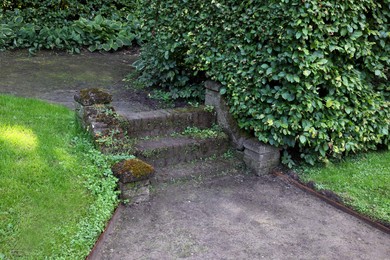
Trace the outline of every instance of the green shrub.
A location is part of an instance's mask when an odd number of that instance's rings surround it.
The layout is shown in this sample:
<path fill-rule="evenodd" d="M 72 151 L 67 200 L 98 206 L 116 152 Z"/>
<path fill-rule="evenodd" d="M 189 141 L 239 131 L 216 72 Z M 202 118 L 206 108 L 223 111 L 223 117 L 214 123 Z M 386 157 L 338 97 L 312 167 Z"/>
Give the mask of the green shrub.
<path fill-rule="evenodd" d="M 11 2 L 3 1 L 2 10 L 0 14 L 0 50 L 19 48 L 29 48 L 31 53 L 41 49 L 55 49 L 68 50 L 72 52 L 79 52 L 81 47 L 88 47 L 89 51 L 100 50 L 111 51 L 126 46 L 131 46 L 136 39 L 137 25 L 138 22 L 134 15 L 138 12 L 136 6 L 137 1 L 132 2 L 123 0 L 109 1 L 96 0 L 92 1 L 63 0 L 54 2 L 52 1 L 44 1 L 31 0 L 27 1 L 15 1 Z"/>
<path fill-rule="evenodd" d="M 389 145 L 390 110 L 388 101 L 389 87 L 386 76 L 389 72 L 389 30 L 390 14 L 388 1 L 358 0 L 339 1 L 335 0 L 283 0 L 265 1 L 257 0 L 235 1 L 222 0 L 214 1 L 165 1 L 151 0 L 144 1 L 142 22 L 143 36 L 148 42 L 143 48 L 141 61 L 136 65 L 142 71 L 141 80 L 156 85 L 179 89 L 191 83 L 191 78 L 202 72 L 223 84 L 222 93 L 226 95 L 233 114 L 242 128 L 252 132 L 262 141 L 277 146 L 298 148 L 303 159 L 310 163 L 329 157 L 338 157 L 345 153 L 373 149 L 379 144 Z"/>

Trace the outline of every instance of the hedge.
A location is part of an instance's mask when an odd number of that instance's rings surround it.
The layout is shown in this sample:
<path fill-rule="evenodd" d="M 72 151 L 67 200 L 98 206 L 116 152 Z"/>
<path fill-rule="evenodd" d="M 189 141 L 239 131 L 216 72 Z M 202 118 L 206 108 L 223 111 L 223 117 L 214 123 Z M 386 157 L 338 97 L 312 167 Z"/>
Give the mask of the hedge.
<path fill-rule="evenodd" d="M 194 0 L 149 0 L 142 3 L 141 16 L 143 37 L 147 43 L 143 46 L 141 60 L 135 65 L 141 72 L 140 81 L 145 84 L 164 87 L 174 92 L 174 97 L 201 95 L 204 75 L 221 83 L 224 87 L 221 92 L 226 96 L 233 114 L 242 128 L 252 133 L 265 143 L 286 148 L 298 149 L 302 158 L 309 163 L 341 156 L 347 153 L 375 149 L 380 145 L 389 146 L 390 107 L 389 102 L 389 41 L 390 3 L 386 0 L 348 0 L 344 1 L 330 0 L 274 0 L 270 1 L 252 0 L 237 1 L 221 0 L 210 1 Z"/>
<path fill-rule="evenodd" d="M 87 47 L 91 51 L 97 50 L 114 51 L 126 46 L 130 46 L 137 41 L 137 34 L 138 22 L 136 18 L 137 12 L 138 1 L 114 0 L 115 1 L 101 0 L 64 0 L 54 1 L 48 0 L 40 1 L 36 0 L 10 1 L 6 0 L 2 2 L 0 13 L 0 50 L 20 48 L 29 48 L 31 53 L 41 49 L 53 49 L 68 50 L 71 52 L 80 52 L 80 47 Z"/>

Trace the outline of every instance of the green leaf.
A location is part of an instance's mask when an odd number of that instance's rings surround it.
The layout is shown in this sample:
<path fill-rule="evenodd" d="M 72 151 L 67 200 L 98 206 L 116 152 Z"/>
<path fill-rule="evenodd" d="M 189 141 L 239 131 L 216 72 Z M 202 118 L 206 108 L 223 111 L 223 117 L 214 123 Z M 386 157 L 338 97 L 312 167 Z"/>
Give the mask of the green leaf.
<path fill-rule="evenodd" d="M 355 40 L 362 36 L 363 34 L 363 32 L 361 31 L 357 31 L 353 32 L 353 34 L 351 35 L 351 39 Z"/>
<path fill-rule="evenodd" d="M 345 28 L 342 28 L 340 32 L 341 37 L 342 36 L 345 36 L 348 32 L 349 31 Z"/>
<path fill-rule="evenodd" d="M 97 15 L 94 20 L 96 23 L 100 25 L 100 23 L 101 25 L 103 21 L 103 17 L 101 15 Z"/>
<path fill-rule="evenodd" d="M 309 70 L 304 70 L 303 73 L 304 76 L 308 77 L 311 73 L 311 71 Z"/>
<path fill-rule="evenodd" d="M 307 143 L 306 142 L 306 137 L 304 135 L 300 135 L 299 137 L 299 141 L 303 144 Z"/>
<path fill-rule="evenodd" d="M 23 17 L 19 16 L 15 17 L 13 21 L 15 22 L 13 23 L 18 23 L 18 24 L 23 22 Z"/>
<path fill-rule="evenodd" d="M 320 59 L 317 63 L 318 64 L 323 65 L 329 62 L 328 61 L 327 59 L 323 58 L 324 59 Z"/>
<path fill-rule="evenodd" d="M 261 65 L 261 68 L 265 69 L 269 68 L 269 65 L 264 63 L 264 64 Z"/>
<path fill-rule="evenodd" d="M 329 98 L 326 102 L 326 107 L 330 108 L 333 104 L 333 101 L 330 99 Z"/>

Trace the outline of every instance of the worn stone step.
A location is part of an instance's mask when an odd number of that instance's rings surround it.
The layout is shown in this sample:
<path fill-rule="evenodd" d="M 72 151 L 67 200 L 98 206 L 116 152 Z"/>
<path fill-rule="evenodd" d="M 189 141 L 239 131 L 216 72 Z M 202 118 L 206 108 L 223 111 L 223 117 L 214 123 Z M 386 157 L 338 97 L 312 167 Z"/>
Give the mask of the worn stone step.
<path fill-rule="evenodd" d="M 251 174 L 252 173 L 246 166 L 242 159 L 242 155 L 237 152 L 231 151 L 229 149 L 229 152 L 211 159 L 199 160 L 187 162 L 156 168 L 154 176 L 151 180 L 152 184 L 165 183 L 177 183 L 181 181 L 192 180 L 198 181 L 200 182 L 221 176 L 232 175 L 239 175 L 243 173 Z"/>
<path fill-rule="evenodd" d="M 137 141 L 134 146 L 134 154 L 136 157 L 149 163 L 155 167 L 160 167 L 179 163 L 192 161 L 197 159 L 206 158 L 215 155 L 220 155 L 224 153 L 229 149 L 230 145 L 228 137 L 224 134 L 218 135 L 220 136 L 209 138 L 196 138 L 184 136 L 167 136 L 143 140 L 142 139 Z"/>
<path fill-rule="evenodd" d="M 124 127 L 130 137 L 134 138 L 139 137 L 168 135 L 177 132 L 181 132 L 188 127 L 197 127 L 201 129 L 208 128 L 216 123 L 216 117 L 214 113 L 209 111 L 203 106 L 195 108 L 196 107 L 159 110 L 140 112 L 135 113 L 133 112 L 121 112 L 121 116 L 125 118 L 126 122 Z"/>

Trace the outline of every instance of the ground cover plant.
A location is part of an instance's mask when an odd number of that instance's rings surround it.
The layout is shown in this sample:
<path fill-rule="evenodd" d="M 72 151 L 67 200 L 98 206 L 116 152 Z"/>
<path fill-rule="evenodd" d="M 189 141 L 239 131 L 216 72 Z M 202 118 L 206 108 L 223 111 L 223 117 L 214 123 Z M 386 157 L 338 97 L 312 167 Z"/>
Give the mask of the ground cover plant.
<path fill-rule="evenodd" d="M 0 259 L 24 258 L 29 259 L 59 258 L 70 259 L 83 259 L 89 252 L 95 241 L 104 228 L 118 202 L 116 189 L 116 179 L 112 176 L 110 168 L 111 159 L 106 158 L 93 148 L 88 138 L 75 127 L 74 112 L 64 107 L 54 105 L 41 101 L 4 95 L 0 95 Z"/>
<path fill-rule="evenodd" d="M 26 1 L 2 1 L 0 8 L 0 50 L 20 48 L 28 48 L 31 54 L 41 49 L 54 49 L 65 50 L 78 53 L 83 46 L 91 51 L 99 50 L 110 51 L 114 51 L 127 46 L 132 46 L 137 40 L 137 33 L 138 23 L 136 18 L 137 8 L 137 1 L 114 0 L 116 1 L 92 0 L 82 1 L 76 0 L 46 1 L 30 0 Z"/>
<path fill-rule="evenodd" d="M 313 164 L 317 161 L 376 148 L 378 144 L 389 145 L 390 106 L 388 98 L 390 91 L 388 81 L 390 60 L 388 59 L 390 47 L 389 35 L 390 5 L 389 1 L 359 0 L 340 1 L 300 0 L 264 1 L 258 0 L 238 1 L 164 1 L 145 1 L 141 13 L 141 27 L 146 44 L 142 46 L 141 59 L 135 64 L 141 73 L 140 81 L 146 85 L 158 85 L 175 93 L 172 97 L 201 95 L 203 87 L 199 80 L 205 79 L 205 74 L 223 85 L 221 93 L 225 95 L 229 103 L 231 112 L 236 118 L 240 127 L 252 133 L 265 143 L 289 149 L 294 148 L 306 162 Z M 291 162 L 286 152 L 283 160 Z"/>
<path fill-rule="evenodd" d="M 345 204 L 359 212 L 370 217 L 375 220 L 378 220 L 390 226 L 390 151 L 378 151 L 352 156 L 340 162 L 334 163 L 330 163 L 324 167 L 323 165 L 314 167 L 303 167 L 296 169 L 303 182 L 315 181 L 317 190 L 331 190 L 340 196 Z"/>

